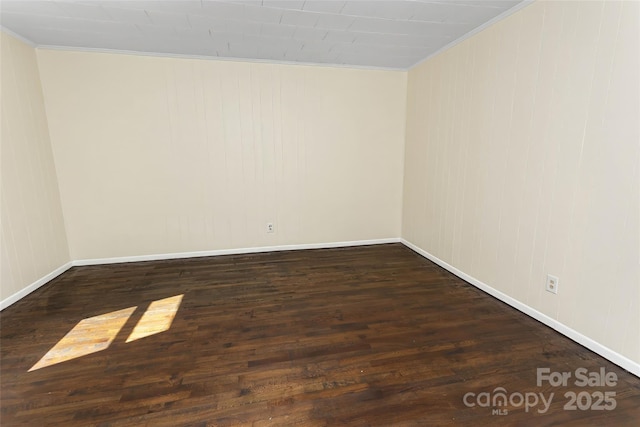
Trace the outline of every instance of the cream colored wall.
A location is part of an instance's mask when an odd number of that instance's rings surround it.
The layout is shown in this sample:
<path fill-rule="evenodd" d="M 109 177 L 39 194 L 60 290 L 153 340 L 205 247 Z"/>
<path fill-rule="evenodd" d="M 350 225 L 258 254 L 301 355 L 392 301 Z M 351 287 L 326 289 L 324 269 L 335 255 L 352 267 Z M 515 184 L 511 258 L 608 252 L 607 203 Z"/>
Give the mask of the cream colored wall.
<path fill-rule="evenodd" d="M 409 71 L 403 219 L 403 237 L 452 266 L 634 361 L 640 362 L 639 169 L 639 35 L 637 2 L 537 2 L 466 41 Z M 543 289 L 547 272 L 561 278 L 557 296 Z"/>
<path fill-rule="evenodd" d="M 385 238 L 401 235 L 409 241 L 460 270 L 632 360 L 640 362 L 639 165 L 638 2 L 538 2 L 417 67 L 407 73 L 209 61 L 39 50 L 38 57 L 72 259 L 96 258 Z M 2 33 L 2 301 L 69 260 L 34 50 Z M 556 296 L 543 291 L 546 273 L 560 276 L 560 291 Z M 276 223 L 276 234 L 264 232 L 268 221 Z"/>
<path fill-rule="evenodd" d="M 23 291 L 35 282 L 68 262 L 69 256 L 55 170 L 51 148 L 35 52 L 33 48 L 0 31 L 1 124 L 1 189 L 1 246 L 0 301 L 4 301 L 9 297 Z"/>
<path fill-rule="evenodd" d="M 280 245 L 335 242 L 399 237 L 401 223 L 402 171 L 406 98 L 406 73 L 347 69 L 133 56 L 124 55 L 38 50 L 38 56 L 72 259 L 85 259 Z M 275 222 L 276 233 L 266 234 L 266 222 Z"/>

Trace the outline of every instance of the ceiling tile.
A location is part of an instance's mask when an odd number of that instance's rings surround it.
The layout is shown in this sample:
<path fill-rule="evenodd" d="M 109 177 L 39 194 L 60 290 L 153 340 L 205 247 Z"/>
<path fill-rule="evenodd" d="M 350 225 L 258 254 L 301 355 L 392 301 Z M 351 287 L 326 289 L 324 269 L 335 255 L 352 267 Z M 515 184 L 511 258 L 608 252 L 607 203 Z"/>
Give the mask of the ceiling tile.
<path fill-rule="evenodd" d="M 254 6 L 260 6 L 265 2 L 262 0 L 203 0 L 203 4 L 205 2 L 223 2 L 230 3 L 247 5 Z"/>
<path fill-rule="evenodd" d="M 324 39 L 325 41 L 330 42 L 346 43 L 350 43 L 354 42 L 356 38 L 355 33 L 351 32 L 343 31 L 337 31 L 333 30 L 328 32 Z"/>
<path fill-rule="evenodd" d="M 239 33 L 224 32 L 224 31 L 217 32 L 210 29 L 209 33 L 211 39 L 222 44 L 243 42 L 246 36 Z"/>
<path fill-rule="evenodd" d="M 145 13 L 148 15 L 152 25 L 170 27 L 185 27 L 190 28 L 191 26 L 186 14 L 170 13 L 163 12 L 155 10 L 153 11 L 149 11 L 145 10 Z"/>
<path fill-rule="evenodd" d="M 344 6 L 346 2 L 345 1 L 325 0 L 308 0 L 304 2 L 303 10 L 308 11 L 316 12 L 333 13 L 340 13 Z"/>
<path fill-rule="evenodd" d="M 297 27 L 293 26 L 277 24 L 262 24 L 261 29 L 261 34 L 263 35 L 277 37 L 282 37 L 289 38 L 293 37 L 295 31 Z"/>
<path fill-rule="evenodd" d="M 304 40 L 320 40 L 324 39 L 327 34 L 327 31 L 322 29 L 310 28 L 302 27 L 298 27 L 294 34 L 294 38 Z"/>
<path fill-rule="evenodd" d="M 262 25 L 258 23 L 246 21 L 237 21 L 233 22 L 228 22 L 227 28 L 229 32 L 234 32 L 241 33 L 245 35 L 259 35 L 261 31 Z"/>
<path fill-rule="evenodd" d="M 414 14 L 415 3 L 410 1 L 394 0 L 396 1 L 355 1 L 347 1 L 341 13 L 346 15 L 370 17 L 397 20 L 407 20 Z"/>
<path fill-rule="evenodd" d="M 135 24 L 151 24 L 149 17 L 146 12 L 142 9 L 130 9 L 115 7 L 103 7 L 103 9 L 108 16 L 113 20 Z"/>
<path fill-rule="evenodd" d="M 281 59 L 285 57 L 287 49 L 279 45 L 263 44 L 258 45 L 258 53 L 260 59 L 265 59 L 276 58 Z"/>
<path fill-rule="evenodd" d="M 203 2 L 199 0 L 163 0 L 159 1 L 155 0 L 148 0 L 144 1 L 136 0 L 101 0 L 100 3 L 125 8 L 163 11 L 169 13 L 186 13 L 197 12 L 201 10 Z M 94 0 L 90 0 L 86 3 L 94 3 Z"/>
<path fill-rule="evenodd" d="M 244 12 L 244 18 L 248 20 L 257 22 L 266 23 L 279 23 L 282 18 L 283 10 L 279 9 L 261 7 L 251 6 L 245 6 Z"/>
<path fill-rule="evenodd" d="M 162 37 L 167 38 L 177 38 L 177 33 L 173 27 L 163 27 L 154 25 L 140 24 L 134 25 L 137 29 L 136 35 L 141 35 L 145 37 L 154 38 Z"/>
<path fill-rule="evenodd" d="M 414 36 L 409 35 L 393 34 L 367 33 L 351 33 L 356 35 L 355 36 L 357 43 L 382 45 L 404 46 L 423 47 L 432 47 L 437 44 L 437 39 L 433 39 L 428 37 Z"/>
<path fill-rule="evenodd" d="M 237 3 L 230 3 L 209 1 L 207 2 L 203 2 L 202 6 L 201 13 L 220 19 L 244 20 L 245 16 L 245 6 Z M 192 14 L 196 14 L 194 11 Z"/>
<path fill-rule="evenodd" d="M 349 29 L 353 31 L 364 32 L 399 34 L 418 36 L 441 36 L 448 39 L 455 38 L 473 29 L 473 26 L 468 24 L 430 23 L 418 21 L 397 21 L 374 18 L 357 18 Z"/>
<path fill-rule="evenodd" d="M 192 14 L 186 15 L 191 27 L 195 29 L 202 29 L 206 30 L 211 29 L 217 31 L 226 31 L 230 21 L 213 17 L 209 15 L 199 15 Z"/>
<path fill-rule="evenodd" d="M 318 19 L 316 23 L 315 27 L 328 30 L 346 30 L 354 23 L 355 17 L 336 14 L 318 14 Z"/>
<path fill-rule="evenodd" d="M 268 44 L 275 46 L 277 45 L 281 46 L 286 49 L 295 49 L 300 50 L 305 42 L 291 38 L 286 39 L 280 38 L 271 37 L 262 35 L 243 35 L 243 42 L 257 45 Z"/>
<path fill-rule="evenodd" d="M 16 13 L 30 15 L 37 15 L 66 16 L 66 12 L 57 4 L 55 2 L 47 1 L 35 1 L 13 0 L 3 0 L 0 4 L 2 14 L 7 13 Z"/>
<path fill-rule="evenodd" d="M 205 42 L 211 37 L 211 33 L 209 30 L 195 29 L 190 27 L 186 28 L 177 27 L 173 29 L 177 37 L 182 38 L 188 39 L 194 41 L 200 40 Z"/>
<path fill-rule="evenodd" d="M 449 4 L 453 4 L 466 6 L 477 7 L 492 7 L 501 9 L 505 10 L 510 8 L 514 6 L 521 1 L 518 0 L 441 0 L 437 1 L 431 1 L 433 2 Z M 425 1 L 429 2 L 431 0 L 415 0 L 418 1 Z"/>
<path fill-rule="evenodd" d="M 304 40 L 301 50 L 318 52 L 327 53 L 331 51 L 335 44 L 333 43 L 327 42 L 323 40 L 319 41 L 308 40 Z"/>
<path fill-rule="evenodd" d="M 361 44 L 357 45 L 353 44 L 346 44 L 335 47 L 342 52 L 352 55 L 376 55 L 382 57 L 407 56 L 419 57 L 425 54 L 428 50 L 424 48 L 388 46 L 372 45 L 367 45 Z"/>
<path fill-rule="evenodd" d="M 90 0 L 82 1 L 62 0 L 32 1 L 0 0 L 0 21 L 3 26 L 41 46 L 64 46 L 73 48 L 111 49 L 166 54 L 179 54 L 281 61 L 297 61 L 395 68 L 409 67 L 456 39 L 518 4 L 519 0 L 360 0 L 346 1 L 324 0 L 172 0 L 168 1 L 132 0 Z"/>
<path fill-rule="evenodd" d="M 431 22 L 479 23 L 486 21 L 492 18 L 496 15 L 496 8 L 474 7 L 469 7 L 451 4 L 427 3 L 418 3 L 410 20 L 417 20 Z"/>
<path fill-rule="evenodd" d="M 283 24 L 299 26 L 310 27 L 315 27 L 319 17 L 319 14 L 313 13 L 307 13 L 299 11 L 289 10 L 283 11 L 280 23 Z"/>
<path fill-rule="evenodd" d="M 240 42 L 242 43 L 230 43 L 229 51 L 228 52 L 232 57 L 245 58 L 255 58 L 258 52 L 258 46 L 252 43 L 246 43 Z"/>
<path fill-rule="evenodd" d="M 303 6 L 305 2 L 304 0 L 267 0 L 261 3 L 265 7 L 284 9 L 298 10 L 302 10 Z"/>
<path fill-rule="evenodd" d="M 54 3 L 62 10 L 67 17 L 86 19 L 97 20 L 112 20 L 112 19 L 99 4 L 80 4 L 60 1 Z"/>

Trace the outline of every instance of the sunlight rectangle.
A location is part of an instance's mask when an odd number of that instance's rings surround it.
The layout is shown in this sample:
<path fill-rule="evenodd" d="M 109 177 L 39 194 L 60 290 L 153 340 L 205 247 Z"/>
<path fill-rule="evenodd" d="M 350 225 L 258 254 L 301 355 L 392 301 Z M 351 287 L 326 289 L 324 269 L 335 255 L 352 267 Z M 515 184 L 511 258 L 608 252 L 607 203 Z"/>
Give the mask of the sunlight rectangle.
<path fill-rule="evenodd" d="M 175 296 L 152 302 L 135 327 L 126 341 L 127 343 L 168 330 L 171 325 L 180 305 L 183 295 Z"/>
<path fill-rule="evenodd" d="M 31 368 L 29 372 L 45 367 L 90 354 L 107 349 L 137 307 L 131 307 L 129 308 L 92 317 L 82 320 L 70 331 Z"/>

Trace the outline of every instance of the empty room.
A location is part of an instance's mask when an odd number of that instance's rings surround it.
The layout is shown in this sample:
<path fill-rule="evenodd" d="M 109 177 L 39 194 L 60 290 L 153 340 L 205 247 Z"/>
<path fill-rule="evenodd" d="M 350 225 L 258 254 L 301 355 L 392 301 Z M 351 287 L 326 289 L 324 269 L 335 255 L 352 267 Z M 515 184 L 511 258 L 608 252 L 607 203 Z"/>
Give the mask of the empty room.
<path fill-rule="evenodd" d="M 0 426 L 458 426 L 497 425 L 638 426 L 640 422 L 640 1 L 454 0 L 336 1 L 330 0 L 32 1 L 1 0 L 0 5 L 1 149 Z"/>

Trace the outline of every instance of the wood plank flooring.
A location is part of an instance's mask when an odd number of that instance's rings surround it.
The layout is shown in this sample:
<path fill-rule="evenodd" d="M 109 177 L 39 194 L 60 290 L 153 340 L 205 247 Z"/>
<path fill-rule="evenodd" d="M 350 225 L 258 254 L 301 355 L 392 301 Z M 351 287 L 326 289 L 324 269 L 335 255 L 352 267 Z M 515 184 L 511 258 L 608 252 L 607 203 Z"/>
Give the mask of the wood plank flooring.
<path fill-rule="evenodd" d="M 74 268 L 0 313 L 1 426 L 286 426 L 368 426 L 501 425 L 640 426 L 640 379 L 482 292 L 399 244 L 216 257 Z M 109 327 L 93 333 L 92 353 L 63 362 L 66 349 L 59 347 L 51 364 L 28 372 L 80 322 L 97 331 L 111 312 Z M 617 376 L 616 386 L 577 387 L 575 369 L 584 368 L 589 372 L 611 372 Z M 537 385 L 537 368 L 573 373 L 567 386 Z M 553 399 L 545 413 L 542 402 L 526 410 L 516 392 L 531 400 L 534 393 Z M 614 393 L 614 410 L 591 410 L 591 405 L 602 399 L 598 393 Z M 180 304 L 170 315 L 171 306 L 153 314 L 150 304 L 173 297 Z M 507 406 L 480 406 L 488 396 L 492 402 L 503 387 Z M 577 410 L 564 410 L 570 391 L 579 396 Z M 171 323 L 167 331 L 154 331 L 155 318 Z M 82 329 L 76 329 L 69 339 L 82 343 Z M 144 315 L 142 335 L 131 334 Z"/>

